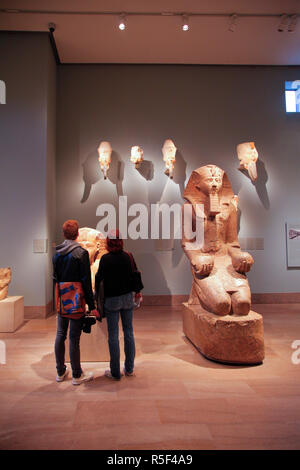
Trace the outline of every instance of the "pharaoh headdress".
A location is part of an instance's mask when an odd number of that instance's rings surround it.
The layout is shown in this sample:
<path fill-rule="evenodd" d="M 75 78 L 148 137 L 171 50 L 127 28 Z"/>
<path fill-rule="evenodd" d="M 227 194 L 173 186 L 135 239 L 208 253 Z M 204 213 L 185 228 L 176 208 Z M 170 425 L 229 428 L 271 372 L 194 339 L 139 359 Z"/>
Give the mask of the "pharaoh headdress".
<path fill-rule="evenodd" d="M 220 168 L 215 165 L 207 165 L 194 170 L 192 173 L 185 189 L 183 197 L 189 202 L 196 208 L 196 204 L 203 204 L 203 206 L 209 197 L 202 191 L 200 184 L 202 179 L 216 173 L 216 172 L 220 173 L 220 177 L 222 178 L 222 186 L 218 194 L 219 200 L 220 201 L 229 203 L 233 202 L 234 194 L 230 183 L 226 173 Z"/>

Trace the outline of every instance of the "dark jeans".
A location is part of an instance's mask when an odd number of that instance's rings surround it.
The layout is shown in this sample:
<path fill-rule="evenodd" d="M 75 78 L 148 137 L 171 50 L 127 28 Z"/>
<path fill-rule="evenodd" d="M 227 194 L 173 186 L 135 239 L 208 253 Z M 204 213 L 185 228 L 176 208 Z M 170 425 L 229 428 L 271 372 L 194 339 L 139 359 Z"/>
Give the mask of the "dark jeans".
<path fill-rule="evenodd" d="M 82 328 L 83 323 L 83 319 L 69 319 L 57 314 L 57 334 L 55 344 L 56 366 L 58 375 L 60 376 L 64 374 L 66 368 L 65 361 L 65 342 L 67 335 L 68 327 L 70 323 L 69 338 L 69 351 L 70 359 L 72 370 L 72 374 L 74 378 L 78 378 L 81 376 L 82 372 L 80 361 L 80 339 Z"/>
<path fill-rule="evenodd" d="M 133 318 L 133 302 L 132 293 L 126 295 L 105 299 L 105 308 L 108 330 L 108 340 L 110 355 L 110 367 L 112 376 L 116 378 L 120 378 L 120 357 L 119 334 L 119 315 L 121 316 L 122 326 L 124 334 L 125 370 L 130 373 L 133 371 L 134 367 L 135 349 L 135 345 L 132 322 Z"/>

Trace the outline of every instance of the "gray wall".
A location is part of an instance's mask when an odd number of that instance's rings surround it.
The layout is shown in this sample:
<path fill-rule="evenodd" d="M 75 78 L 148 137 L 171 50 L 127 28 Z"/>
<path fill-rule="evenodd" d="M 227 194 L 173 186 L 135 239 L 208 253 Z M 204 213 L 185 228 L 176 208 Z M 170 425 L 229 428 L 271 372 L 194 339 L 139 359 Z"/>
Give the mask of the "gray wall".
<path fill-rule="evenodd" d="M 59 67 L 58 98 L 57 183 L 57 242 L 61 240 L 61 225 L 66 218 L 77 218 L 82 226 L 96 227 L 99 219 L 96 215 L 97 206 L 105 202 L 117 204 L 118 195 L 127 195 L 129 203 L 181 202 L 182 190 L 193 169 L 209 163 L 215 163 L 227 172 L 235 193 L 239 195 L 240 219 L 240 237 L 264 238 L 264 251 L 252 251 L 256 263 L 249 276 L 252 292 L 295 292 L 299 290 L 300 276 L 299 270 L 288 270 L 286 265 L 285 222 L 290 218 L 298 220 L 300 194 L 299 185 L 300 117 L 286 115 L 284 105 L 284 81 L 300 78 L 300 68 L 268 67 L 188 66 L 64 65 Z M 145 281 L 145 294 L 184 294 L 189 292 L 191 281 L 189 265 L 177 241 L 173 251 L 160 252 L 155 250 L 154 241 L 128 240 L 125 246 L 134 252 Z M 235 148 L 238 143 L 254 140 L 260 156 L 259 179 L 256 186 L 239 171 Z M 165 138 L 172 138 L 178 148 L 175 179 L 171 181 L 164 174 L 161 148 Z M 102 139 L 110 141 L 114 151 L 109 179 L 104 181 L 97 163 L 97 147 Z M 129 161 L 130 147 L 139 144 L 144 150 L 144 157 L 154 169 L 153 179 L 148 179 L 147 172 L 139 173 Z"/>
<path fill-rule="evenodd" d="M 61 242 L 61 225 L 66 218 L 77 218 L 82 226 L 96 227 L 99 219 L 96 215 L 97 207 L 105 201 L 117 205 L 119 195 L 128 195 L 128 203 L 182 202 L 182 191 L 193 169 L 213 162 L 226 170 L 238 199 L 241 212 L 240 237 L 264 238 L 264 251 L 253 251 L 255 265 L 249 276 L 252 292 L 294 292 L 299 290 L 299 270 L 286 268 L 285 223 L 288 219 L 297 220 L 299 195 L 298 173 L 299 135 L 299 117 L 286 115 L 284 109 L 284 80 L 299 79 L 300 68 L 269 67 L 175 66 L 75 66 L 61 65 L 58 71 L 58 106 L 56 115 L 56 69 L 47 33 L 0 33 L 0 78 L 7 84 L 7 105 L 0 105 L 0 213 L 1 219 L 0 242 L 0 266 L 11 266 L 14 273 L 9 295 L 24 294 L 26 305 L 45 305 L 52 298 L 51 267 L 52 241 Z M 127 240 L 126 247 L 134 252 L 143 274 L 146 294 L 187 294 L 191 284 L 189 264 L 183 255 L 178 240 L 173 251 L 156 251 L 152 240 Z M 254 139 L 260 155 L 259 181 L 255 187 L 239 170 L 235 151 L 236 143 Z M 165 138 L 172 138 L 178 148 L 174 181 L 169 180 L 164 174 L 161 148 Z M 97 162 L 97 147 L 101 140 L 110 140 L 114 151 L 108 180 L 104 181 Z M 131 145 L 143 146 L 145 163 L 139 173 L 129 161 Z M 49 253 L 33 254 L 33 239 L 49 239 Z M 55 145 L 57 116 L 57 150 Z"/>
<path fill-rule="evenodd" d="M 46 57 L 47 61 L 47 89 L 47 99 L 46 148 L 47 153 L 46 156 L 46 227 L 48 242 L 48 254 L 46 264 L 46 276 L 45 280 L 46 284 L 46 299 L 48 303 L 53 297 L 53 291 L 52 270 L 53 272 L 52 259 L 53 251 L 52 247 L 55 242 L 56 218 L 56 102 L 57 68 L 53 53 L 48 41 L 47 44 L 47 53 Z"/>
<path fill-rule="evenodd" d="M 55 153 L 56 113 L 55 109 L 56 67 L 49 41 L 48 35 L 43 33 L 0 33 L 0 78 L 6 82 L 7 92 L 7 104 L 0 106 L 0 159 L 1 163 L 0 180 L 0 218 L 1 222 L 0 237 L 0 267 L 10 266 L 12 270 L 12 282 L 9 289 L 9 295 L 24 295 L 26 306 L 44 306 L 52 299 L 51 265 L 49 261 L 52 250 L 53 230 L 55 218 Z M 33 239 L 49 239 L 49 253 L 33 253 Z"/>

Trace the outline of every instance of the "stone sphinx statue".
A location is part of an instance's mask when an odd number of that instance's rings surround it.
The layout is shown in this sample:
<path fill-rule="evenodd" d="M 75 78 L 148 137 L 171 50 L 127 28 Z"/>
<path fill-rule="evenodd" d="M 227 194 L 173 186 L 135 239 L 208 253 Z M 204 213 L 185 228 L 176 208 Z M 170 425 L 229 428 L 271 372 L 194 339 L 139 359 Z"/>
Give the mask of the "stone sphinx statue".
<path fill-rule="evenodd" d="M 106 243 L 104 235 L 100 232 L 91 228 L 85 227 L 79 229 L 79 235 L 77 241 L 81 246 L 89 252 L 89 257 L 91 268 L 92 287 L 94 290 L 95 276 L 98 270 L 100 260 L 102 255 L 107 252 L 106 249 Z"/>
<path fill-rule="evenodd" d="M 191 264 L 193 283 L 184 318 L 184 329 L 186 334 L 197 347 L 208 357 L 225 362 L 252 363 L 261 362 L 261 333 L 262 323 L 261 316 L 251 311 L 251 293 L 246 274 L 254 263 L 252 256 L 248 253 L 241 250 L 238 240 L 237 231 L 237 198 L 234 194 L 227 176 L 223 170 L 214 165 L 207 165 L 193 171 L 185 190 L 184 197 L 186 201 L 184 205 L 192 205 L 193 230 L 196 230 L 196 216 L 201 222 L 200 226 L 203 231 L 203 238 L 200 244 L 195 244 L 193 239 L 187 239 L 183 229 L 182 247 Z M 253 323 L 260 328 L 258 345 L 259 355 L 242 353 L 245 342 L 240 344 L 232 353 L 235 344 L 238 340 L 239 317 L 244 325 L 249 321 L 252 329 Z M 224 336 L 229 335 L 228 341 L 222 350 L 223 344 L 219 334 Z M 231 329 L 226 328 L 231 324 Z"/>
<path fill-rule="evenodd" d="M 8 294 L 8 286 L 11 281 L 11 270 L 8 266 L 8 268 L 0 268 L 0 300 L 2 300 L 6 298 Z"/>
<path fill-rule="evenodd" d="M 197 203 L 203 205 L 203 211 L 201 215 L 203 219 L 204 236 L 203 245 L 200 249 L 192 250 L 187 249 L 187 240 L 183 239 L 183 248 L 191 263 L 193 276 L 193 286 L 188 304 L 202 304 L 207 310 L 219 315 L 226 315 L 232 312 L 237 315 L 246 315 L 250 312 L 251 298 L 249 285 L 245 273 L 249 271 L 254 262 L 252 257 L 249 253 L 241 251 L 237 236 L 237 211 L 236 200 L 226 173 L 215 165 L 208 165 L 195 170 L 192 174 L 184 193 L 186 204 L 192 204 L 194 209 Z"/>

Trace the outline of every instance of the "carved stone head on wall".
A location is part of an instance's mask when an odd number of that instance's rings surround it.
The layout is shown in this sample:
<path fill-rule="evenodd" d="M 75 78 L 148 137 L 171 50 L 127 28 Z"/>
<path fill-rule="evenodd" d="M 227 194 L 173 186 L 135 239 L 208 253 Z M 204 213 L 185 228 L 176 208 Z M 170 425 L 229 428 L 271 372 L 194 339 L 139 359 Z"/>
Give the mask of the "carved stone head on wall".
<path fill-rule="evenodd" d="M 162 148 L 163 158 L 166 167 L 165 174 L 169 176 L 170 176 L 171 180 L 173 177 L 173 173 L 176 156 L 176 153 L 177 149 L 171 139 L 166 139 Z"/>
<path fill-rule="evenodd" d="M 105 141 L 102 141 L 99 146 L 98 148 L 98 152 L 99 156 L 98 158 L 100 165 L 102 171 L 104 175 L 104 179 L 107 179 L 107 171 L 108 171 L 111 160 L 111 156 L 112 150 L 110 143 Z"/>
<path fill-rule="evenodd" d="M 238 169 L 243 169 L 247 170 L 252 181 L 255 181 L 257 178 L 257 173 L 256 162 L 258 158 L 258 153 L 255 147 L 255 142 L 246 142 L 238 145 L 237 150 L 238 158 L 240 162 L 240 168 Z"/>
<path fill-rule="evenodd" d="M 131 147 L 131 156 L 130 160 L 134 163 L 136 168 L 138 168 L 143 160 L 143 150 L 138 146 L 135 146 Z"/>

